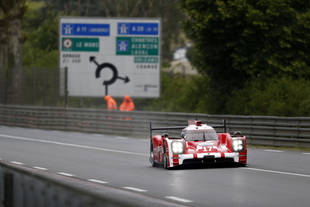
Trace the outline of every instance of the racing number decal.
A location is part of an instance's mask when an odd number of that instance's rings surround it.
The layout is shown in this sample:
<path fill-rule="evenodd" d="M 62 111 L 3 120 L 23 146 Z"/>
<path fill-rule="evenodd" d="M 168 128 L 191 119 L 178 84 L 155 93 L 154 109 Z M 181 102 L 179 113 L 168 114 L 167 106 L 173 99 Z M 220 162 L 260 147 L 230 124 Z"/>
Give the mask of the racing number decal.
<path fill-rule="evenodd" d="M 204 152 L 211 152 L 213 148 L 214 149 L 216 150 L 218 148 L 216 146 L 212 146 L 198 145 L 196 149 L 198 150 L 196 151 L 203 149 Z"/>

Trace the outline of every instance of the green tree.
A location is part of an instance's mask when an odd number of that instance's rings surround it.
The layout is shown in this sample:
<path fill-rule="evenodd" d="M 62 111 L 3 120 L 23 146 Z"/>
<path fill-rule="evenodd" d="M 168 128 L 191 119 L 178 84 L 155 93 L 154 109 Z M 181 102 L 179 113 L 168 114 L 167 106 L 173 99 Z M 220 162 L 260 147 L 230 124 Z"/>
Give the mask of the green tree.
<path fill-rule="evenodd" d="M 229 111 L 233 114 L 256 115 L 266 115 L 289 116 L 310 116 L 310 87 L 309 80 L 301 79 L 303 78 L 297 80 L 290 77 L 284 77 L 278 78 L 274 77 L 266 80 L 259 79 L 247 83 L 245 88 L 233 92 L 233 96 L 231 96 L 227 102 L 227 107 Z"/>
<path fill-rule="evenodd" d="M 59 76 L 58 61 L 59 57 L 58 50 L 58 41 L 59 17 L 57 13 L 41 1 L 27 1 L 28 8 L 24 16 L 23 27 L 23 32 L 25 39 L 23 46 L 24 85 L 24 95 L 23 104 L 36 105 L 57 105 L 57 102 L 61 103 L 62 99 L 59 96 L 59 91 L 58 87 L 59 83 Z"/>
<path fill-rule="evenodd" d="M 22 22 L 24 14 L 26 10 L 25 0 L 0 0 L 0 28 L 1 34 L 0 40 L 1 44 L 0 49 L 1 64 L 0 69 L 0 74 L 3 78 L 6 69 L 8 74 L 9 91 L 8 102 L 11 103 L 18 103 L 22 98 L 23 71 L 22 64 L 22 48 L 23 36 L 21 32 Z"/>
<path fill-rule="evenodd" d="M 7 21 L 5 21 L 4 17 L 4 13 L 2 9 L 0 9 L 0 103 L 4 103 L 5 101 L 6 82 L 5 75 L 5 71 L 7 64 Z"/>
<path fill-rule="evenodd" d="M 207 95 L 206 87 L 204 87 L 205 83 L 205 79 L 201 76 L 190 76 L 186 77 L 179 73 L 175 74 L 170 74 L 162 71 L 161 76 L 161 97 L 152 101 L 151 103 L 147 103 L 147 106 L 144 101 L 142 107 L 139 102 L 138 106 L 144 110 L 148 110 L 178 112 L 198 112 L 200 113 L 205 112 Z"/>
<path fill-rule="evenodd" d="M 304 77 L 308 79 L 310 78 L 310 41 L 310 2 L 301 0 L 208 0 L 181 0 L 181 6 L 186 16 L 186 20 L 184 24 L 188 36 L 193 40 L 194 44 L 193 54 L 191 56 L 194 64 L 202 74 L 210 78 L 211 97 L 213 95 L 213 104 L 212 111 L 216 113 L 227 113 L 226 102 L 232 91 L 243 88 L 245 82 L 259 77 L 263 79 L 270 77 L 287 75 L 295 78 Z"/>
<path fill-rule="evenodd" d="M 32 3 L 29 8 L 25 15 L 25 20 L 23 26 L 23 30 L 26 40 L 23 45 L 24 54 L 23 55 L 23 65 L 29 67 L 34 67 L 38 68 L 42 67 L 54 69 L 58 67 L 58 28 L 58 24 L 59 16 L 53 11 L 48 10 L 48 7 L 43 6 L 35 9 L 31 9 Z"/>

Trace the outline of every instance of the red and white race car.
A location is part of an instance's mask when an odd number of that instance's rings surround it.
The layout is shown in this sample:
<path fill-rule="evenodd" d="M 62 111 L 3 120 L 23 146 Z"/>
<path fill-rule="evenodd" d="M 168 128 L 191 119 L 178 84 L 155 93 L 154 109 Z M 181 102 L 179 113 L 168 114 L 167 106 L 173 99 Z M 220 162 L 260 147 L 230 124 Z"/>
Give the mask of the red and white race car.
<path fill-rule="evenodd" d="M 226 121 L 223 126 L 216 126 L 212 127 L 197 120 L 188 120 L 188 126 L 182 127 L 161 127 L 153 128 L 150 123 L 150 161 L 153 167 L 157 165 L 162 165 L 165 169 L 183 165 L 201 163 L 199 164 L 219 163 L 228 162 L 235 163 L 241 166 L 245 166 L 247 163 L 247 154 L 246 137 L 242 136 L 240 132 L 235 132 L 234 134 L 226 133 Z M 152 136 L 152 131 L 157 130 L 169 130 L 172 129 L 182 129 L 181 133 L 181 137 L 171 137 L 166 133 L 159 135 Z M 218 128 L 223 127 L 225 133 L 219 133 L 217 134 L 214 128 Z"/>

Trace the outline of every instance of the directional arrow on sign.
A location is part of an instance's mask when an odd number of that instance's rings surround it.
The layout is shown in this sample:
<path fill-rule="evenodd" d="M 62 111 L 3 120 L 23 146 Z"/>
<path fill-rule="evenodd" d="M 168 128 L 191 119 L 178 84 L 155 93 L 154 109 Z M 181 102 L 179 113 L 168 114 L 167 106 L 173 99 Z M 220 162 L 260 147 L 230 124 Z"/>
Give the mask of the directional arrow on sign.
<path fill-rule="evenodd" d="M 128 83 L 130 80 L 128 76 L 125 76 L 125 78 L 121 77 L 118 77 L 118 79 L 124 80 L 125 83 Z"/>
<path fill-rule="evenodd" d="M 128 76 L 122 77 L 121 78 L 118 74 L 118 71 L 116 67 L 113 64 L 109 63 L 104 63 L 100 64 L 96 61 L 96 57 L 94 56 L 90 56 L 89 59 L 89 61 L 95 63 L 97 66 L 97 68 L 95 72 L 95 77 L 98 78 L 100 77 L 100 72 L 105 68 L 109 68 L 112 72 L 113 74 L 111 79 L 102 81 L 104 86 L 105 86 L 106 90 L 106 96 L 108 93 L 108 86 L 113 84 L 117 79 L 123 80 L 125 82 L 123 83 L 128 83 L 130 80 Z"/>
<path fill-rule="evenodd" d="M 96 62 L 95 56 L 90 56 L 89 60 L 90 62 L 94 62 L 98 67 L 99 65 L 97 61 Z"/>

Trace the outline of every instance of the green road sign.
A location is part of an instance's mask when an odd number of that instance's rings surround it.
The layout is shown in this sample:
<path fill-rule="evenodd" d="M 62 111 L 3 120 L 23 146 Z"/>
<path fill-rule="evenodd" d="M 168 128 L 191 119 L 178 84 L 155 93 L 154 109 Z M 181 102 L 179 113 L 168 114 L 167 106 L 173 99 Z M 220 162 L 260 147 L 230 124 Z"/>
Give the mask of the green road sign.
<path fill-rule="evenodd" d="M 159 54 L 159 38 L 157 37 L 117 37 L 116 40 L 116 55 L 124 55 L 143 56 L 158 56 Z"/>
<path fill-rule="evenodd" d="M 98 52 L 99 50 L 99 38 L 75 38 L 70 37 L 66 38 L 62 38 L 62 51 L 79 52 Z"/>

